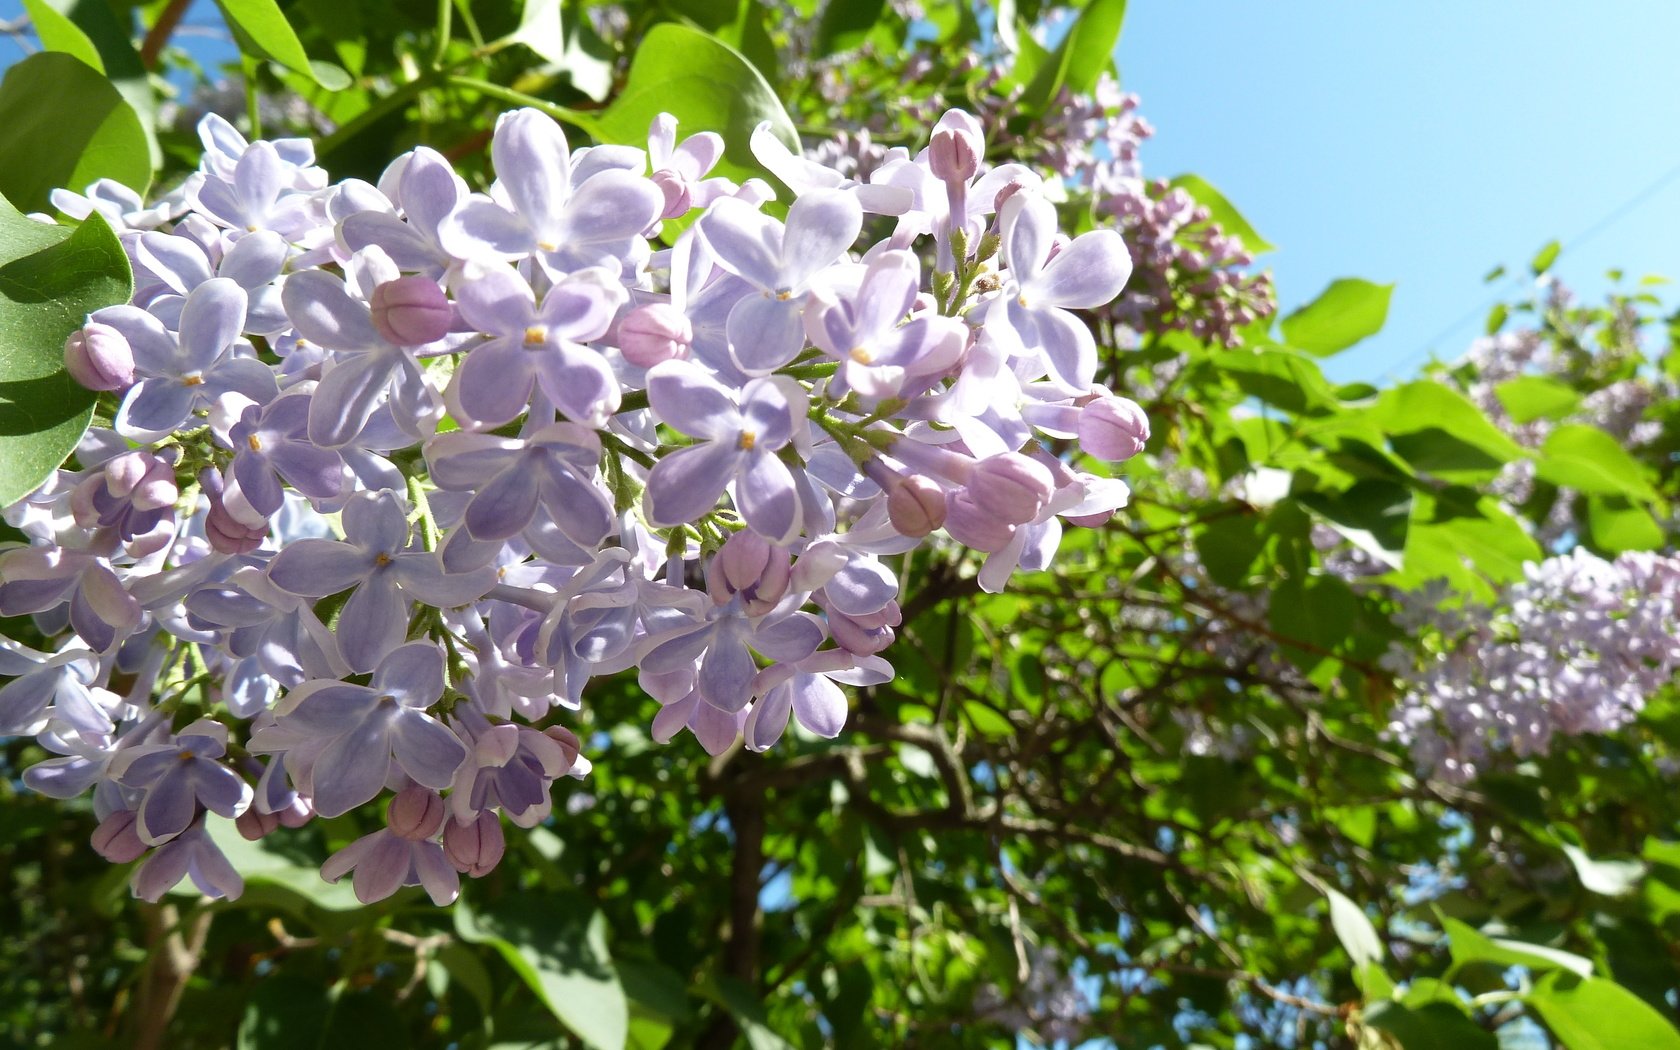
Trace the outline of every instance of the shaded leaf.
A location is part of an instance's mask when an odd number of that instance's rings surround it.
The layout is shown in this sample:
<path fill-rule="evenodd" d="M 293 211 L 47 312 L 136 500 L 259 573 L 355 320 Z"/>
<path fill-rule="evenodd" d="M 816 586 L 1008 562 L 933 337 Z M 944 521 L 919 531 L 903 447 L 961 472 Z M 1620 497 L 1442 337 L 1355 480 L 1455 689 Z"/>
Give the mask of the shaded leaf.
<path fill-rule="evenodd" d="M 95 395 L 75 383 L 63 369 L 63 344 L 93 310 L 127 301 L 133 291 L 127 259 L 117 238 L 105 221 L 95 216 L 73 230 L 33 222 L 0 200 L 0 506 L 8 506 L 37 488 L 71 452 L 91 421 Z"/>

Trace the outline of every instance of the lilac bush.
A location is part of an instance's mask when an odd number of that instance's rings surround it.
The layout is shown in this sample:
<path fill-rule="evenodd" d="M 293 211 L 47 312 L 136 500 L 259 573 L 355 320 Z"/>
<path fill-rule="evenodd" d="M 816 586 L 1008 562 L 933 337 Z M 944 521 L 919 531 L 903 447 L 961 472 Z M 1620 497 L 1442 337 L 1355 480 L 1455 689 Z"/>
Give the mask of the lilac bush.
<path fill-rule="evenodd" d="M 0 733 L 33 735 L 56 756 L 24 772 L 29 786 L 60 799 L 92 791 L 102 856 L 139 865 L 133 890 L 153 901 L 186 876 L 211 896 L 236 896 L 242 884 L 209 832 L 222 819 L 253 839 L 390 796 L 386 826 L 337 852 L 321 870 L 369 902 L 416 884 L 442 905 L 502 857 L 501 815 L 527 828 L 550 816 L 550 784 L 588 773 L 587 749 L 565 725 L 594 677 L 632 671 L 662 707 L 651 733 L 662 742 L 687 729 L 708 752 L 772 748 L 791 726 L 825 739 L 844 730 L 848 687 L 888 682 L 899 595 L 891 558 L 924 543 L 963 544 L 987 556 L 979 585 L 1000 591 L 1016 568 L 1048 565 L 1064 524 L 1097 525 L 1128 501 L 1125 483 L 1081 469 L 1072 452 L 1120 462 L 1144 448 L 1149 422 L 1134 402 L 1094 384 L 1096 344 L 1085 316 L 1122 294 L 1133 260 L 1112 229 L 1065 237 L 1039 180 L 1013 168 L 987 169 L 981 123 L 952 110 L 919 153 L 897 148 L 866 178 L 803 160 L 762 126 L 751 146 L 796 195 L 783 210 L 769 184 L 712 175 L 723 141 L 655 120 L 646 151 L 614 145 L 573 149 L 550 117 L 530 109 L 503 116 L 492 139 L 495 184 L 473 193 L 440 154 L 422 148 L 397 159 L 377 183 L 328 181 L 306 141 L 248 142 L 217 116 L 202 120 L 202 168 L 155 207 L 101 207 L 119 228 L 137 279 L 132 303 L 95 312 L 64 348 L 70 374 L 105 395 L 107 425 L 90 430 L 70 465 L 4 515 L 29 541 L 0 549 L 0 615 L 33 615 L 49 651 L 0 640 Z M 884 240 L 859 243 L 866 213 L 890 218 Z"/>

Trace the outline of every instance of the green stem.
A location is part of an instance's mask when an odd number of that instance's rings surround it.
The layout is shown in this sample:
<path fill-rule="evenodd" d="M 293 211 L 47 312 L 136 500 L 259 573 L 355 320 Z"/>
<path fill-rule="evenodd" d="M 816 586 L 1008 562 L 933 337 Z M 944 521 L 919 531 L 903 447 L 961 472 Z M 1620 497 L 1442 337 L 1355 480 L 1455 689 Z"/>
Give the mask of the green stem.
<path fill-rule="evenodd" d="M 434 70 L 443 68 L 452 34 L 453 0 L 438 0 L 437 11 L 437 36 L 430 64 Z"/>
<path fill-rule="evenodd" d="M 569 124 L 593 136 L 598 136 L 596 124 L 589 116 L 526 93 L 474 77 L 451 75 L 446 79 L 451 86 L 472 90 L 484 95 L 517 105 L 535 109 L 563 123 Z"/>
<path fill-rule="evenodd" d="M 435 70 L 402 84 L 322 140 L 317 149 L 317 156 L 328 155 L 346 142 L 354 139 L 365 129 L 405 105 L 418 94 L 442 81 L 446 74 L 440 70 Z"/>

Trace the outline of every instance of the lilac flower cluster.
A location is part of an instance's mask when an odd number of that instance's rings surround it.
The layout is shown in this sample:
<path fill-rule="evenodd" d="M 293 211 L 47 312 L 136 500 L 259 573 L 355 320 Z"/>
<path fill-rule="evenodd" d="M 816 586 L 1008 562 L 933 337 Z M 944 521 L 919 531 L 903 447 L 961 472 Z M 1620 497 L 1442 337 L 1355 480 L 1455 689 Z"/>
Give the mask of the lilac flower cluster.
<path fill-rule="evenodd" d="M 1253 254 L 1238 236 L 1222 228 L 1188 192 L 1163 180 L 1144 180 L 1139 149 L 1155 130 L 1138 112 L 1138 96 L 1123 92 L 1114 78 L 1104 73 L 1089 94 L 1061 90 L 1030 137 L 1001 137 L 996 143 L 1045 181 L 1047 194 L 1088 200 L 1097 217 L 1113 220 L 1133 252 L 1135 273 L 1128 289 L 1102 312 L 1133 332 L 1183 330 L 1204 341 L 1241 346 L 1241 328 L 1276 312 L 1275 292 L 1269 272 L 1252 273 Z M 914 122 L 919 102 L 909 99 L 883 110 L 877 126 L 841 131 L 812 148 L 811 159 L 858 177 L 867 176 L 885 161 L 891 152 L 873 137 L 891 130 L 889 112 Z M 1003 124 L 1021 87 L 1011 93 L 1002 86 L 1011 69 L 1005 64 L 988 69 L 979 94 L 987 107 L 980 116 L 989 123 Z M 841 100 L 848 87 L 835 81 Z"/>
<path fill-rule="evenodd" d="M 1497 751 L 1508 751 L 1518 756 L 1545 753 L 1554 735 L 1610 732 L 1631 722 L 1652 694 L 1670 684 L 1680 666 L 1680 559 L 1646 552 L 1626 552 L 1610 563 L 1581 548 L 1526 567 L 1525 580 L 1506 588 L 1496 607 L 1443 607 L 1440 593 L 1420 593 L 1409 626 L 1420 632 L 1432 627 L 1439 641 L 1420 658 L 1395 649 L 1388 660 L 1406 684 L 1389 732 L 1409 743 L 1422 768 L 1454 780 L 1472 780 Z"/>
<path fill-rule="evenodd" d="M 793 723 L 822 738 L 842 732 L 849 686 L 889 681 L 899 582 L 887 559 L 931 540 L 982 552 L 981 587 L 998 591 L 1017 568 L 1045 568 L 1067 523 L 1099 525 L 1128 500 L 1125 483 L 1071 466 L 1069 450 L 1120 462 L 1144 447 L 1149 424 L 1135 403 L 1094 385 L 1097 346 L 1084 315 L 1121 293 L 1132 262 L 1112 229 L 1064 237 L 1036 179 L 1015 166 L 988 169 L 979 121 L 958 110 L 941 117 L 922 151 L 894 150 L 867 180 L 812 164 L 760 127 L 752 151 L 794 194 L 780 218 L 769 184 L 714 176 L 723 141 L 655 120 L 646 150 L 606 144 L 574 150 L 549 117 L 528 109 L 503 116 L 490 145 L 497 181 L 474 193 L 443 156 L 422 147 L 397 159 L 377 182 L 329 182 L 305 140 L 247 141 L 220 117 L 204 118 L 202 168 L 153 209 L 105 185 L 56 199 L 74 217 L 97 209 L 119 227 L 137 278 L 133 302 L 95 312 L 64 348 L 70 373 L 106 396 L 113 424 L 87 433 L 73 462 L 4 514 L 30 541 L 0 550 L 0 615 L 34 615 L 43 649 L 0 638 L 0 734 L 31 734 L 55 756 L 25 771 L 26 784 L 56 798 L 93 792 L 101 854 L 138 865 L 134 891 L 153 900 L 187 876 L 208 895 L 235 896 L 241 880 L 205 828 L 211 813 L 253 839 L 390 796 L 386 827 L 333 854 L 321 871 L 368 902 L 417 884 L 441 905 L 503 855 L 503 816 L 526 828 L 550 816 L 552 781 L 588 772 L 578 737 L 557 721 L 580 709 L 591 678 L 631 670 L 661 706 L 651 732 L 662 743 L 686 729 L 710 752 L 770 749 Z M 893 219 L 885 240 L 858 245 L 866 211 Z"/>

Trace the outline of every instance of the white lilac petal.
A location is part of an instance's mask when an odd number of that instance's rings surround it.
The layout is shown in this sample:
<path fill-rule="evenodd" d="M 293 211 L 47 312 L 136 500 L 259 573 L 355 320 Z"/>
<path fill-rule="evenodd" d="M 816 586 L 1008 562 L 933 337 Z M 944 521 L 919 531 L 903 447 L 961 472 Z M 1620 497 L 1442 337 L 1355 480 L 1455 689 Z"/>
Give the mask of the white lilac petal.
<path fill-rule="evenodd" d="M 1112 230 L 1095 230 L 1082 235 L 1063 248 L 1021 292 L 1032 305 L 1037 303 L 1069 309 L 1095 309 L 1106 305 L 1120 295 L 1132 272 L 1132 260 L 1119 234 Z"/>
<path fill-rule="evenodd" d="M 392 745 L 397 763 L 413 780 L 428 787 L 440 790 L 449 786 L 461 764 L 467 760 L 468 751 L 458 736 L 437 720 L 416 710 L 409 710 L 396 719 L 392 732 Z"/>
<path fill-rule="evenodd" d="M 337 633 L 341 653 L 352 670 L 361 673 L 372 671 L 383 657 L 401 643 L 407 631 L 408 621 L 406 606 L 391 573 L 375 573 L 353 592 L 341 611 Z"/>
<path fill-rule="evenodd" d="M 787 687 L 791 695 L 793 712 L 800 725 L 815 735 L 827 739 L 835 738 L 843 730 L 848 712 L 845 694 L 825 675 L 800 673 L 789 682 Z"/>
<path fill-rule="evenodd" d="M 282 549 L 269 564 L 268 577 L 275 585 L 291 594 L 316 598 L 346 590 L 367 577 L 374 567 L 374 555 L 360 546 L 333 540 L 307 538 L 294 541 Z"/>

